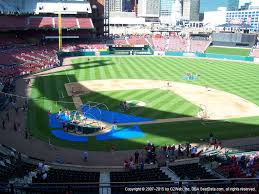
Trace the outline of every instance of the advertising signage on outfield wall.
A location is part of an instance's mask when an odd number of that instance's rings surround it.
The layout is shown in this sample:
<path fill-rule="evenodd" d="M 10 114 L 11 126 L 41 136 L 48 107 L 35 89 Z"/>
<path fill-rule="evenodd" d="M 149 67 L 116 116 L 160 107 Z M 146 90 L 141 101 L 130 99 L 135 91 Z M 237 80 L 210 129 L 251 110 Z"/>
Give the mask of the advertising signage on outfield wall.
<path fill-rule="evenodd" d="M 146 46 L 148 45 L 116 45 L 114 44 L 110 46 L 115 47 L 137 47 L 137 48 L 141 47 L 141 48 Z"/>

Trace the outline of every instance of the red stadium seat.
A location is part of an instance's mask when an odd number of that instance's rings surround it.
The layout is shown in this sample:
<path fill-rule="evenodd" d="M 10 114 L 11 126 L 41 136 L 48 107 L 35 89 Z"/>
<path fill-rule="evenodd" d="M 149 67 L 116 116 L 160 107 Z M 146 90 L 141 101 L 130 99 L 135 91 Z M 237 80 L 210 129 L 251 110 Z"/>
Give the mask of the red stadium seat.
<path fill-rule="evenodd" d="M 52 17 L 30 17 L 29 20 L 29 24 L 27 25 L 31 28 L 53 28 L 53 22 Z"/>

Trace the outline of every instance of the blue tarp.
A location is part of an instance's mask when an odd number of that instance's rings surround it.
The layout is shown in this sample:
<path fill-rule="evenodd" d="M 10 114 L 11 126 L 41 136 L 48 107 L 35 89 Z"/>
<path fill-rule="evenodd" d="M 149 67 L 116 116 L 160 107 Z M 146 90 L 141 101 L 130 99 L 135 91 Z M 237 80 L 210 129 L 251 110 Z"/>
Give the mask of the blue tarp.
<path fill-rule="evenodd" d="M 120 123 L 139 122 L 152 121 L 152 119 L 140 117 L 134 115 L 130 115 L 117 112 L 107 111 L 109 110 L 100 109 L 95 107 L 91 107 L 88 105 L 83 105 L 82 108 L 82 113 L 83 111 L 85 117 L 94 119 L 96 120 L 105 122 L 110 123 Z M 50 128 L 54 129 L 58 129 L 62 128 L 62 123 L 64 122 L 68 122 L 69 120 L 67 116 L 63 113 L 62 112 L 60 116 L 58 116 L 58 113 L 54 113 L 56 114 L 50 114 L 49 119 L 49 124 Z"/>
<path fill-rule="evenodd" d="M 135 122 L 152 121 L 152 119 L 145 118 L 132 115 L 123 114 L 123 113 L 114 112 L 97 108 L 91 107 L 88 105 L 84 105 L 80 108 L 82 108 L 82 112 L 84 113 L 85 117 L 90 118 L 97 120 L 102 121 L 109 123 L 124 123 Z M 59 115 L 56 113 L 54 114 L 50 114 L 49 117 L 49 124 L 50 128 L 55 129 L 61 129 L 59 130 L 52 130 L 51 133 L 57 138 L 73 142 L 86 142 L 88 141 L 88 137 L 84 136 L 79 136 L 71 134 L 68 133 L 63 130 L 61 130 L 62 128 L 63 123 L 69 121 L 69 118 L 63 113 Z M 116 129 L 118 128 L 113 128 L 110 132 L 103 134 L 98 135 L 96 136 L 96 140 L 101 140 L 124 139 L 128 139 L 135 138 L 144 137 L 144 134 L 138 126 L 131 126 L 133 127 L 124 128 Z"/>
<path fill-rule="evenodd" d="M 117 129 L 113 127 L 113 128 L 110 132 L 102 134 L 96 136 L 96 140 L 104 140 L 123 139 L 127 139 L 144 137 L 144 134 L 138 126 L 131 126 L 133 127 L 123 128 Z M 75 135 L 68 133 L 63 130 L 51 130 L 51 132 L 56 138 L 68 141 L 75 142 L 88 142 L 88 137 L 86 136 L 81 136 Z"/>
<path fill-rule="evenodd" d="M 144 137 L 144 134 L 138 126 L 133 126 L 131 127 L 119 129 L 113 128 L 110 132 L 103 134 L 98 135 L 96 136 L 96 140 L 104 140 L 121 139 L 126 139 L 137 138 Z"/>
<path fill-rule="evenodd" d="M 109 123 L 124 123 L 135 122 L 139 122 L 152 121 L 152 119 L 140 117 L 134 115 L 130 115 L 117 112 L 115 112 L 88 106 L 90 105 L 83 105 L 82 107 L 82 111 L 84 112 L 86 117 L 92 118 L 97 120 L 102 121 Z"/>

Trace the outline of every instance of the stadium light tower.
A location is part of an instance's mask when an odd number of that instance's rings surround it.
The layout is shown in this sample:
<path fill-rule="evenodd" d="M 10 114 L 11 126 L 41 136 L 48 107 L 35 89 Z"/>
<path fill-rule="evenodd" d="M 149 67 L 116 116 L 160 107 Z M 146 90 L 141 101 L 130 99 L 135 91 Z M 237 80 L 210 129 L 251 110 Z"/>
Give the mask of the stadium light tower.
<path fill-rule="evenodd" d="M 59 45 L 59 51 L 63 50 L 62 49 L 62 12 L 61 14 L 62 8 L 62 4 L 60 0 L 59 5 L 58 20 L 58 31 Z"/>
<path fill-rule="evenodd" d="M 59 40 L 59 51 L 61 51 L 62 47 L 62 15 L 60 12 L 58 15 L 58 26 Z"/>
<path fill-rule="evenodd" d="M 109 37 L 110 31 L 109 33 L 110 24 L 109 20 L 110 16 L 110 0 L 104 0 L 104 36 Z"/>

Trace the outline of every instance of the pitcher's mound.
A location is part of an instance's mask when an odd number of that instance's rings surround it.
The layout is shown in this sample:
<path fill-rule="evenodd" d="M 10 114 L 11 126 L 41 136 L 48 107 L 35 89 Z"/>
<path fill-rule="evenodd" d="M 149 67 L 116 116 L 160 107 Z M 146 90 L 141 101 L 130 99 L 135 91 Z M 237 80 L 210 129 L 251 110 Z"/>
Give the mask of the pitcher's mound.
<path fill-rule="evenodd" d="M 142 107 L 146 106 L 146 103 L 142 101 L 134 100 L 129 100 L 125 102 L 127 103 L 129 107 Z"/>

